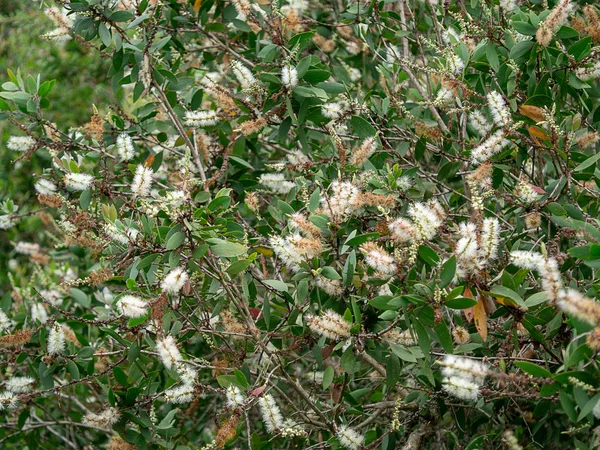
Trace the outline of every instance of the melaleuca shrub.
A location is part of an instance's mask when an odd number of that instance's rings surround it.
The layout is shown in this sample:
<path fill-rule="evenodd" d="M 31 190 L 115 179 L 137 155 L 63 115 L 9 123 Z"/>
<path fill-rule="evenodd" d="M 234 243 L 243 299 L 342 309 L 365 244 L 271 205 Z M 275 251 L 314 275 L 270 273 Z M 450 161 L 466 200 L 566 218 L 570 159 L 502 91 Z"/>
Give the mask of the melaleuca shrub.
<path fill-rule="evenodd" d="M 0 114 L 8 130 L 1 153 L 13 162 L 19 188 L 3 193 L 0 215 L 2 251 L 0 322 L 0 443 L 8 448 L 347 449 L 595 448 L 600 414 L 600 305 L 597 300 L 600 247 L 598 146 L 600 119 L 600 11 L 594 3 L 564 0 L 439 2 L 432 0 L 381 2 L 120 0 L 67 0 L 42 5 L 56 28 L 39 31 L 60 51 L 80 50 L 107 64 L 106 84 L 113 95 L 91 105 L 77 127 L 62 125 L 53 100 L 68 104 L 70 80 L 10 70 L 1 87 Z"/>

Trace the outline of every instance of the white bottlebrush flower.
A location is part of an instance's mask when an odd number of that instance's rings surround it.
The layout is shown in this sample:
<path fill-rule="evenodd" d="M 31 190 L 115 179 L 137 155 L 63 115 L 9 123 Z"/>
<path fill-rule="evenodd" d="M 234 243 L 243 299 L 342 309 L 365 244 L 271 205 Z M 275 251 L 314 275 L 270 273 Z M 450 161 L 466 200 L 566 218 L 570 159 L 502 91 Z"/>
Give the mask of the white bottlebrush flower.
<path fill-rule="evenodd" d="M 31 317 L 34 323 L 38 321 L 42 324 L 46 323 L 48 319 L 48 314 L 46 310 L 44 305 L 41 303 L 33 303 L 31 307 Z"/>
<path fill-rule="evenodd" d="M 18 399 L 14 392 L 9 391 L 5 391 L 0 394 L 0 411 L 17 408 L 16 407 L 18 403 Z"/>
<path fill-rule="evenodd" d="M 473 128 L 480 136 L 484 136 L 488 134 L 491 130 L 493 126 L 487 119 L 483 113 L 478 110 L 476 110 L 469 114 L 469 123 Z"/>
<path fill-rule="evenodd" d="M 344 290 L 341 280 L 331 280 L 320 275 L 315 278 L 316 285 L 328 294 L 333 297 L 339 297 L 343 294 Z"/>
<path fill-rule="evenodd" d="M 481 236 L 480 257 L 486 261 L 496 259 L 498 252 L 500 237 L 499 238 L 500 226 L 498 218 L 486 218 L 483 223 L 481 232 Z"/>
<path fill-rule="evenodd" d="M 213 110 L 205 110 L 203 111 L 186 111 L 184 119 L 184 125 L 192 127 L 200 127 L 213 126 L 217 124 L 218 118 L 217 111 Z"/>
<path fill-rule="evenodd" d="M 590 298 L 584 296 L 577 291 L 571 289 L 567 289 L 561 292 L 557 303 L 558 307 L 566 313 L 592 325 L 597 326 L 600 320 L 600 304 Z"/>
<path fill-rule="evenodd" d="M 444 107 L 450 104 L 454 99 L 455 94 L 454 94 L 453 90 L 448 89 L 442 86 L 438 91 L 435 99 L 434 104 L 439 107 Z"/>
<path fill-rule="evenodd" d="M 7 380 L 5 384 L 6 389 L 11 392 L 16 393 L 24 393 L 28 392 L 32 390 L 32 386 L 35 382 L 34 378 L 28 377 L 14 377 Z"/>
<path fill-rule="evenodd" d="M 15 219 L 8 215 L 0 215 L 0 229 L 4 230 L 13 227 L 16 223 Z"/>
<path fill-rule="evenodd" d="M 575 74 L 578 78 L 584 81 L 589 81 L 594 80 L 600 78 L 600 61 L 596 61 L 592 66 L 588 67 L 580 67 L 576 69 Z"/>
<path fill-rule="evenodd" d="M 193 385 L 195 382 L 198 374 L 197 370 L 192 367 L 188 364 L 183 361 L 179 361 L 176 365 L 176 369 L 177 373 L 184 384 Z"/>
<path fill-rule="evenodd" d="M 338 427 L 336 434 L 341 445 L 345 448 L 349 450 L 357 450 L 363 445 L 364 441 L 364 437 L 355 430 L 345 425 Z"/>
<path fill-rule="evenodd" d="M 269 244 L 273 250 L 273 251 L 283 262 L 286 266 L 292 270 L 298 270 L 300 264 L 303 260 L 303 258 L 293 243 L 287 238 L 283 238 L 280 236 L 271 236 L 269 240 Z"/>
<path fill-rule="evenodd" d="M 521 251 L 516 251 L 510 253 L 512 265 L 513 264 L 518 267 L 530 270 L 538 270 L 544 263 L 544 259 L 542 255 L 538 253 L 527 251 Z"/>
<path fill-rule="evenodd" d="M 39 245 L 40 244 L 21 241 L 19 241 L 15 247 L 15 252 L 18 253 L 26 255 L 31 255 L 40 253 L 41 249 Z"/>
<path fill-rule="evenodd" d="M 307 316 L 306 319 L 310 329 L 314 332 L 333 340 L 349 338 L 351 336 L 350 331 L 352 324 L 346 321 L 344 317 L 332 310 L 326 310 L 317 316 Z"/>
<path fill-rule="evenodd" d="M 8 330 L 12 327 L 12 323 L 4 311 L 0 309 L 0 333 L 2 333 Z"/>
<path fill-rule="evenodd" d="M 336 119 L 340 117 L 344 109 L 343 104 L 335 102 L 329 102 L 331 103 L 326 103 L 321 106 L 321 112 L 324 117 L 331 119 Z"/>
<path fill-rule="evenodd" d="M 242 392 L 240 388 L 236 386 L 231 385 L 226 388 L 227 406 L 231 408 L 236 408 L 243 405 L 245 400 L 245 397 Z"/>
<path fill-rule="evenodd" d="M 118 300 L 117 307 L 118 311 L 123 315 L 127 317 L 134 318 L 142 317 L 147 314 L 147 310 L 148 306 L 147 302 L 138 297 L 131 295 L 125 295 Z"/>
<path fill-rule="evenodd" d="M 40 194 L 45 195 L 52 195 L 56 192 L 57 188 L 57 186 L 51 181 L 46 179 L 40 178 L 42 179 L 37 180 L 35 184 L 34 185 L 35 190 Z"/>
<path fill-rule="evenodd" d="M 417 231 L 413 223 L 406 219 L 402 218 L 398 218 L 388 223 L 388 228 L 390 235 L 394 242 L 399 244 L 410 243 L 415 242 L 417 237 Z"/>
<path fill-rule="evenodd" d="M 100 428 L 105 428 L 110 427 L 118 422 L 120 418 L 120 413 L 118 409 L 113 407 L 110 407 L 97 414 L 89 412 L 85 415 L 83 421 L 85 424 L 94 426 Z"/>
<path fill-rule="evenodd" d="M 377 272 L 384 274 L 394 274 L 397 270 L 397 265 L 393 256 L 373 242 L 369 242 L 361 245 L 360 248 L 361 252 L 365 255 L 365 262 Z"/>
<path fill-rule="evenodd" d="M 84 191 L 90 188 L 94 180 L 94 177 L 88 174 L 71 172 L 65 175 L 64 179 L 66 186 L 72 190 L 77 191 Z"/>
<path fill-rule="evenodd" d="M 540 274 L 542 282 L 542 287 L 546 293 L 550 301 L 553 302 L 557 301 L 560 297 L 563 287 L 562 281 L 559 270 L 558 263 L 555 258 L 550 257 L 545 260 L 538 270 Z"/>
<path fill-rule="evenodd" d="M 461 237 L 457 243 L 454 253 L 455 253 L 457 260 L 457 269 L 456 273 L 457 277 L 462 278 L 468 274 L 472 274 L 482 269 L 485 262 L 480 256 L 479 249 L 479 243 L 477 237 L 477 226 L 469 221 L 468 223 L 461 223 L 459 227 L 459 233 Z"/>
<path fill-rule="evenodd" d="M 52 306 L 57 306 L 61 303 L 63 299 L 63 295 L 58 291 L 54 289 L 47 289 L 40 291 L 40 295 L 45 301 L 49 302 Z"/>
<path fill-rule="evenodd" d="M 175 294 L 179 293 L 189 278 L 188 274 L 183 267 L 177 267 L 169 272 L 163 280 L 161 284 L 161 287 L 163 291 L 168 293 Z"/>
<path fill-rule="evenodd" d="M 269 173 L 265 174 L 262 174 L 259 179 L 260 184 L 264 185 L 268 189 L 273 192 L 279 194 L 287 194 L 291 189 L 295 187 L 295 183 L 286 180 L 284 173 Z"/>
<path fill-rule="evenodd" d="M 359 188 L 350 182 L 336 180 L 331 183 L 331 195 L 328 197 L 322 198 L 321 203 L 324 213 L 332 217 L 337 220 L 342 220 L 357 209 L 357 202 L 360 192 Z"/>
<path fill-rule="evenodd" d="M 477 164 L 482 163 L 501 151 L 505 147 L 510 144 L 509 140 L 505 138 L 505 130 L 497 130 L 497 131 L 471 151 L 471 160 L 473 164 Z"/>
<path fill-rule="evenodd" d="M 52 356 L 57 355 L 64 353 L 66 346 L 65 334 L 63 328 L 59 323 L 55 322 L 50 330 L 47 340 L 48 350 L 48 354 Z"/>
<path fill-rule="evenodd" d="M 127 228 L 123 229 L 117 228 L 116 224 L 107 223 L 104 229 L 105 233 L 115 242 L 124 245 L 129 245 L 130 241 L 135 241 L 139 235 L 139 231 L 133 228 Z"/>
<path fill-rule="evenodd" d="M 305 164 L 310 162 L 310 160 L 301 150 L 297 149 L 292 149 L 286 156 L 290 164 L 294 165 Z"/>
<path fill-rule="evenodd" d="M 410 330 L 395 329 L 391 329 L 381 336 L 382 340 L 388 344 L 399 345 L 407 347 L 414 346 L 416 343 L 414 338 L 410 331 Z"/>
<path fill-rule="evenodd" d="M 243 89 L 249 89 L 257 84 L 257 80 L 249 69 L 239 62 L 234 60 L 231 64 L 232 71 Z"/>
<path fill-rule="evenodd" d="M 7 144 L 7 148 L 14 151 L 23 152 L 29 151 L 31 149 L 36 145 L 36 141 L 32 137 L 28 136 L 11 136 L 8 140 Z"/>
<path fill-rule="evenodd" d="M 164 366 L 168 369 L 170 369 L 176 366 L 177 362 L 181 361 L 182 357 L 175 340 L 173 336 L 170 335 L 166 337 L 157 341 L 156 346 L 160 358 Z"/>
<path fill-rule="evenodd" d="M 298 83 L 298 76 L 296 68 L 289 65 L 283 67 L 281 74 L 281 78 L 283 85 L 289 89 L 293 89 Z"/>
<path fill-rule="evenodd" d="M 493 91 L 487 94 L 488 105 L 494 121 L 498 126 L 506 127 L 510 125 L 512 121 L 511 111 L 506 104 L 501 94 L 497 91 Z"/>
<path fill-rule="evenodd" d="M 445 211 L 437 200 L 431 200 L 427 203 L 417 202 L 409 206 L 408 210 L 408 214 L 413 221 L 416 231 L 416 241 L 419 242 L 430 240 L 437 234 L 437 231 L 442 224 L 445 215 Z"/>
<path fill-rule="evenodd" d="M 183 404 L 191 402 L 194 398 L 194 391 L 195 389 L 193 385 L 185 383 L 181 385 L 167 390 L 164 394 L 165 401 L 172 404 Z"/>
<path fill-rule="evenodd" d="M 456 75 L 458 75 L 464 70 L 465 66 L 465 65 L 462 59 L 457 54 L 453 53 L 447 58 L 447 62 L 448 70 L 452 73 Z"/>
<path fill-rule="evenodd" d="M 246 21 L 247 17 L 251 10 L 251 3 L 247 0 L 232 0 L 232 2 L 236 10 L 237 14 L 237 18 L 242 21 Z"/>
<path fill-rule="evenodd" d="M 462 400 L 473 402 L 478 399 L 480 385 L 461 377 L 450 377 L 442 379 L 442 389 L 449 394 Z"/>
<path fill-rule="evenodd" d="M 517 184 L 516 190 L 516 194 L 518 199 L 523 203 L 527 205 L 530 205 L 536 202 L 539 196 L 539 194 L 534 190 L 530 184 L 522 180 Z"/>
<path fill-rule="evenodd" d="M 510 12 L 517 8 L 518 7 L 517 0 L 500 0 L 500 6 L 502 10 L 506 12 Z"/>
<path fill-rule="evenodd" d="M 116 146 L 119 158 L 122 161 L 128 161 L 132 159 L 135 155 L 135 150 L 133 144 L 132 138 L 128 135 L 126 133 L 122 133 L 117 137 L 116 142 Z"/>
<path fill-rule="evenodd" d="M 263 419 L 266 428 L 269 433 L 273 433 L 282 428 L 283 426 L 283 417 L 277 404 L 273 396 L 269 394 L 264 394 L 258 401 L 259 406 Z"/>
<path fill-rule="evenodd" d="M 152 179 L 153 173 L 152 169 L 141 164 L 137 166 L 133 181 L 131 185 L 131 191 L 135 197 L 142 197 L 150 195 L 150 190 L 152 183 Z"/>
<path fill-rule="evenodd" d="M 442 384 L 443 389 L 451 395 L 466 401 L 476 401 L 479 395 L 479 390 L 484 381 L 489 369 L 488 365 L 469 358 L 459 357 L 452 355 L 446 355 L 444 359 L 440 364 L 443 366 L 442 373 L 443 377 Z"/>

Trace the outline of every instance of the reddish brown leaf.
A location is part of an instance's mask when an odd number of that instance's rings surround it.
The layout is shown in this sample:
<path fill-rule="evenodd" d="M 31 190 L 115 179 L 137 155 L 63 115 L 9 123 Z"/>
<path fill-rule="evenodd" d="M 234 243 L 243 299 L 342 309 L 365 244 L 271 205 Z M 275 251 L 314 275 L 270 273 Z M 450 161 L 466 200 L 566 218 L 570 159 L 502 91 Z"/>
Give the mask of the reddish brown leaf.
<path fill-rule="evenodd" d="M 483 297 L 479 296 L 477 304 L 473 308 L 473 315 L 476 327 L 480 335 L 484 341 L 487 339 L 487 318 L 485 310 L 484 301 L 485 301 Z"/>
<path fill-rule="evenodd" d="M 519 107 L 519 109 L 522 115 L 528 117 L 537 122 L 541 122 L 546 120 L 542 109 L 536 106 L 530 105 L 523 105 Z"/>
<path fill-rule="evenodd" d="M 263 385 L 249 392 L 249 395 L 252 396 L 260 396 L 265 389 L 266 389 L 266 385 Z"/>
<path fill-rule="evenodd" d="M 194 9 L 195 13 L 198 13 L 202 3 L 202 0 L 196 0 L 194 4 Z"/>
<path fill-rule="evenodd" d="M 465 309 L 462 310 L 467 322 L 472 322 L 474 313 L 473 312 L 473 307 Z M 468 287 L 465 287 L 463 294 L 464 297 L 473 299 L 474 297 L 471 291 Z"/>

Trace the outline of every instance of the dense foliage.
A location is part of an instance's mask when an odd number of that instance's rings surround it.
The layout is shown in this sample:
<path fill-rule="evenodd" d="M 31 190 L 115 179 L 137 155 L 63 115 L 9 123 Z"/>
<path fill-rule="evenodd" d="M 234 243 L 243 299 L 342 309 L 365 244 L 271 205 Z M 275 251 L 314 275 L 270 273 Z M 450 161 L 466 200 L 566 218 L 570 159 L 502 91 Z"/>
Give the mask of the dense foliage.
<path fill-rule="evenodd" d="M 346 449 L 597 448 L 600 416 L 600 305 L 597 301 L 600 260 L 600 152 L 600 10 L 593 2 L 561 0 L 439 2 L 435 0 L 356 1 L 264 0 L 67 0 L 40 6 L 47 16 L 26 38 L 21 57 L 45 60 L 40 74 L 13 57 L 0 91 L 0 117 L 6 132 L 1 153 L 0 248 L 4 256 L 0 276 L 0 444 L 1 448 Z"/>

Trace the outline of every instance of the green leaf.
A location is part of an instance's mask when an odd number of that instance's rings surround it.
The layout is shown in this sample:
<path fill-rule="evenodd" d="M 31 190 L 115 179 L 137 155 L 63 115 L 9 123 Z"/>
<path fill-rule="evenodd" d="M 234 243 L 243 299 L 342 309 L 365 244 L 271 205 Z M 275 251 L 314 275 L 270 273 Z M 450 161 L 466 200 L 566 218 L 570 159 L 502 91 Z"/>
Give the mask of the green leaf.
<path fill-rule="evenodd" d="M 456 271 L 456 256 L 453 256 L 446 261 L 442 266 L 440 277 L 441 282 L 438 288 L 442 289 L 449 285 L 454 278 Z"/>
<path fill-rule="evenodd" d="M 233 262 L 226 270 L 226 272 L 233 276 L 245 271 L 251 264 L 253 262 L 247 259 L 243 259 Z"/>
<path fill-rule="evenodd" d="M 331 384 L 334 378 L 334 369 L 332 366 L 328 366 L 324 371 L 322 385 L 324 390 L 328 389 L 328 388 Z"/>
<path fill-rule="evenodd" d="M 78 367 L 76 363 L 70 359 L 67 359 L 67 369 L 73 379 L 79 379 L 80 377 L 80 372 Z"/>
<path fill-rule="evenodd" d="M 535 377 L 547 378 L 551 378 L 552 374 L 546 369 L 533 363 L 526 361 L 515 361 L 515 365 L 525 372 Z"/>
<path fill-rule="evenodd" d="M 353 116 L 349 122 L 353 129 L 355 134 L 362 138 L 372 137 L 376 135 L 376 130 L 367 120 L 360 116 Z"/>
<path fill-rule="evenodd" d="M 173 233 L 167 241 L 166 244 L 166 250 L 173 250 L 177 248 L 182 244 L 186 237 L 185 233 L 184 233 L 180 231 Z"/>
<path fill-rule="evenodd" d="M 338 280 L 342 279 L 342 278 L 334 268 L 329 266 L 327 266 L 322 268 L 321 273 L 325 278 L 333 280 Z"/>
<path fill-rule="evenodd" d="M 288 292 L 288 286 L 285 282 L 278 280 L 264 280 L 263 283 L 268 286 L 269 286 L 278 291 L 284 292 Z"/>
<path fill-rule="evenodd" d="M 418 249 L 418 254 L 424 262 L 430 266 L 434 267 L 438 265 L 440 260 L 437 254 L 431 247 L 424 245 L 420 245 Z"/>
<path fill-rule="evenodd" d="M 211 245 L 210 249 L 215 255 L 223 257 L 233 257 L 247 254 L 248 247 L 242 244 L 232 242 L 220 239 L 214 238 L 212 239 L 208 239 L 207 242 Z"/>
<path fill-rule="evenodd" d="M 474 307 L 478 301 L 471 298 L 463 297 L 458 297 L 445 302 L 444 305 L 452 309 L 466 309 Z"/>
<path fill-rule="evenodd" d="M 84 307 L 88 309 L 91 305 L 91 300 L 88 295 L 84 292 L 77 288 L 71 288 L 70 292 L 70 296 L 78 303 Z"/>
<path fill-rule="evenodd" d="M 377 239 L 380 235 L 380 234 L 375 232 L 373 233 L 368 233 L 353 237 L 353 238 L 348 239 L 345 243 L 345 245 L 350 246 L 357 246 L 371 240 Z"/>
<path fill-rule="evenodd" d="M 412 353 L 401 346 L 399 345 L 394 344 L 390 344 L 393 353 L 399 358 L 405 361 L 414 363 L 418 361 L 417 360 L 413 353 Z"/>
<path fill-rule="evenodd" d="M 397 356 L 391 353 L 388 358 L 386 367 L 387 381 L 386 379 L 387 385 L 391 387 L 396 385 L 396 384 L 400 378 L 401 372 L 401 365 L 399 360 Z"/>
<path fill-rule="evenodd" d="M 588 158 L 583 162 L 574 168 L 575 173 L 576 172 L 580 172 L 593 165 L 595 165 L 600 158 L 600 152 L 599 152 Z"/>

